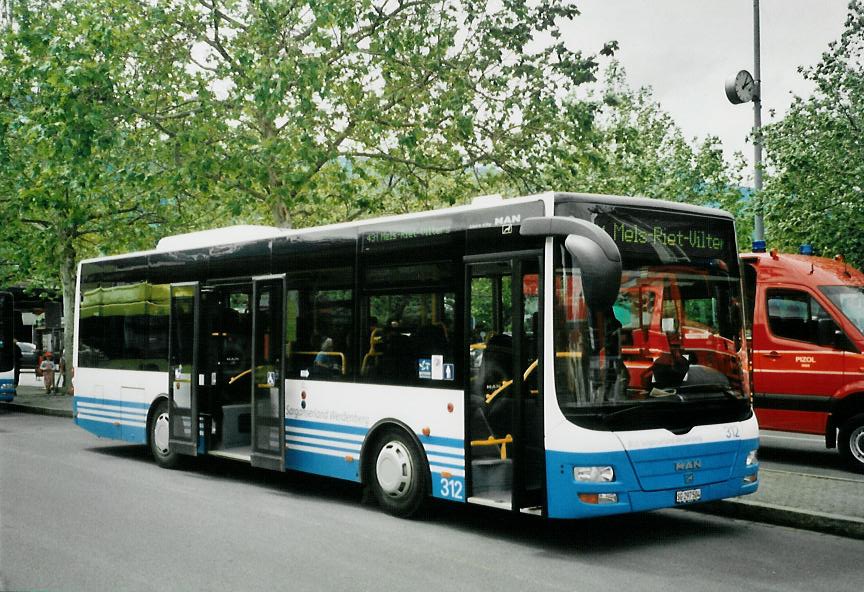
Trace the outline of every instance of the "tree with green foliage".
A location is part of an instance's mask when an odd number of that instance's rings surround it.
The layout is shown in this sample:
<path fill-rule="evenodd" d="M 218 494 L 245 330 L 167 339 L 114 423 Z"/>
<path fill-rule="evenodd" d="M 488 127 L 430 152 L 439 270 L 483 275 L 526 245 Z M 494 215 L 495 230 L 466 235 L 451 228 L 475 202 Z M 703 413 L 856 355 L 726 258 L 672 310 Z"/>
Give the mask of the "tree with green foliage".
<path fill-rule="evenodd" d="M 45 288 L 62 288 L 65 325 L 64 351 L 71 352 L 74 333 L 74 299 L 78 261 L 85 256 L 149 246 L 178 216 L 176 155 L 180 147 L 163 120 L 173 126 L 191 106 L 182 94 L 195 88 L 183 86 L 193 80 L 174 73 L 176 65 L 164 57 L 177 51 L 178 33 L 157 9 L 125 0 L 101 0 L 54 2 L 46 0 L 17 5 L 14 23 L 0 31 L 0 213 L 4 222 L 1 231 L 4 281 L 27 281 Z"/>
<path fill-rule="evenodd" d="M 813 67 L 799 69 L 805 78 L 815 84 L 815 90 L 809 98 L 796 97 L 783 119 L 763 129 L 769 175 L 759 202 L 764 212 L 767 238 L 770 246 L 793 250 L 803 243 L 811 243 L 817 251 L 829 256 L 840 252 L 856 266 L 864 266 L 864 235 L 860 232 L 864 224 L 864 64 L 864 1 L 854 0 L 850 3 L 844 30 L 839 39 L 830 43 L 819 64 Z"/>
<path fill-rule="evenodd" d="M 194 58 L 199 71 L 208 75 L 215 93 L 220 141 L 209 145 L 210 179 L 221 186 L 236 212 L 263 207 L 278 226 L 302 225 L 457 201 L 476 188 L 485 170 L 493 167 L 517 187 L 535 187 L 537 170 L 562 107 L 561 98 L 594 77 L 595 59 L 567 48 L 560 40 L 561 28 L 579 13 L 568 0 L 541 0 L 535 3 L 465 0 L 323 0 L 317 2 L 214 0 L 176 1 L 178 22 L 198 41 Z"/>

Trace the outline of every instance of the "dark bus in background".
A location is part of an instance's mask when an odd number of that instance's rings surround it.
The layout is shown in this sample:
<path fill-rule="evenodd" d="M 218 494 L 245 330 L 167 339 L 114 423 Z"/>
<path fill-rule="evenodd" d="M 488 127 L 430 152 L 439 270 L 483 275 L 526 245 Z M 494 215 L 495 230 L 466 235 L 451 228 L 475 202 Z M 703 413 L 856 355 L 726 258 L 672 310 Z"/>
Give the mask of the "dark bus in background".
<path fill-rule="evenodd" d="M 13 401 L 16 391 L 15 379 L 16 349 L 14 341 L 14 303 L 12 294 L 8 292 L 0 292 L 0 401 Z"/>

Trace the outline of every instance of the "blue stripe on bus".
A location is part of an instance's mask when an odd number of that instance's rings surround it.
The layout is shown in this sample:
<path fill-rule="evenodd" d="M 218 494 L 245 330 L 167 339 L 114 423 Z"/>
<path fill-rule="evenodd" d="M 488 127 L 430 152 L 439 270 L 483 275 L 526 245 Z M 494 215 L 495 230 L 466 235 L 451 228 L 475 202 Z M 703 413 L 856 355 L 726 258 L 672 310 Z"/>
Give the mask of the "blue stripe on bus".
<path fill-rule="evenodd" d="M 464 463 L 458 464 L 445 462 L 431 461 L 428 463 L 439 467 L 443 467 L 457 469 L 465 469 Z"/>
<path fill-rule="evenodd" d="M 350 462 L 343 457 L 320 454 L 304 451 L 290 449 L 286 449 L 285 460 L 286 468 L 325 476 L 339 478 L 356 482 L 360 482 L 358 459 L 354 459 Z"/>
<path fill-rule="evenodd" d="M 344 454 L 348 454 L 352 453 L 359 454 L 361 446 L 361 442 L 353 443 L 353 445 L 350 449 L 344 446 L 339 446 L 332 443 L 314 443 L 290 441 L 289 442 L 286 437 L 286 449 L 292 446 L 303 446 L 313 448 L 318 448 L 326 450 L 330 450 Z"/>
<path fill-rule="evenodd" d="M 358 456 L 363 442 L 351 439 L 318 434 L 312 434 L 296 431 L 290 428 L 301 428 L 366 437 L 369 429 L 365 427 L 285 418 L 286 436 L 313 438 L 321 443 L 293 442 L 298 445 L 341 453 L 344 457 L 290 448 L 291 442 L 286 442 L 285 467 L 296 470 L 358 482 L 360 481 Z M 125 418 L 122 414 L 124 410 L 139 412 L 150 408 L 150 404 L 77 396 L 73 400 L 77 425 L 100 437 L 146 444 L 146 429 L 142 427 L 119 425 L 108 416 L 105 422 L 77 417 L 81 413 L 87 414 L 87 409 L 78 408 L 78 402 L 115 407 L 120 416 L 115 419 L 140 420 L 140 415 Z M 451 449 L 447 451 L 425 451 L 430 455 L 452 462 L 433 462 L 436 467 L 443 468 L 464 469 L 464 442 L 458 439 L 417 434 L 423 446 L 432 445 Z M 451 495 L 442 495 L 438 487 L 433 488 L 433 496 L 464 502 L 464 494 L 457 499 L 452 492 L 453 486 L 464 492 L 464 477 L 449 477 Z M 444 478 L 436 470 L 432 475 L 434 484 Z M 204 453 L 202 442 L 199 438 L 199 453 Z M 102 409 L 103 413 L 112 413 L 112 409 Z M 348 445 L 353 450 L 345 450 Z"/>
<path fill-rule="evenodd" d="M 146 442 L 146 429 L 142 427 L 122 425 L 118 425 L 110 421 L 98 421 L 85 418 L 76 417 L 75 422 L 78 426 L 102 438 L 127 441 L 128 442 L 142 444 Z"/>
<path fill-rule="evenodd" d="M 418 433 L 419 440 L 425 445 L 435 445 L 458 449 L 464 453 L 464 441 L 460 439 L 436 436 L 426 436 Z"/>
<path fill-rule="evenodd" d="M 368 428 L 363 427 L 304 420 L 290 418 L 286 418 L 285 421 L 286 428 L 295 427 L 345 433 L 345 434 L 365 436 L 368 432 Z M 461 439 L 433 436 L 427 436 L 420 434 L 416 434 L 423 445 L 437 445 L 456 449 L 464 454 L 464 443 Z"/>
<path fill-rule="evenodd" d="M 339 432 L 348 434 L 365 436 L 368 432 L 368 428 L 362 427 L 311 421 L 286 418 L 285 423 L 286 428 L 291 426 L 328 431 Z"/>
<path fill-rule="evenodd" d="M 150 403 L 135 402 L 107 399 L 98 399 L 90 397 L 85 397 L 76 395 L 73 400 L 74 403 L 81 402 L 95 404 L 99 404 L 140 409 L 149 409 L 151 405 Z"/>
<path fill-rule="evenodd" d="M 73 399 L 73 413 L 76 425 L 100 437 L 140 444 L 146 443 L 146 425 L 120 425 L 118 420 L 135 421 L 144 424 L 147 416 L 142 417 L 141 412 L 149 410 L 150 404 L 146 403 L 94 398 L 76 395 Z M 90 409 L 86 407 L 79 407 L 80 403 L 96 405 L 103 405 L 114 409 Z M 105 414 L 104 420 L 99 420 L 79 417 L 82 414 L 86 415 L 91 412 L 95 415 Z"/>
<path fill-rule="evenodd" d="M 306 432 L 299 432 L 286 428 L 286 437 L 290 435 L 290 436 L 311 438 L 333 442 L 356 445 L 358 448 L 362 445 L 362 441 L 340 438 L 316 434 L 310 434 Z"/>
<path fill-rule="evenodd" d="M 427 455 L 433 455 L 441 457 L 444 457 L 456 460 L 464 461 L 464 451 L 456 452 L 457 451 L 450 452 L 446 452 L 434 451 L 426 449 Z"/>

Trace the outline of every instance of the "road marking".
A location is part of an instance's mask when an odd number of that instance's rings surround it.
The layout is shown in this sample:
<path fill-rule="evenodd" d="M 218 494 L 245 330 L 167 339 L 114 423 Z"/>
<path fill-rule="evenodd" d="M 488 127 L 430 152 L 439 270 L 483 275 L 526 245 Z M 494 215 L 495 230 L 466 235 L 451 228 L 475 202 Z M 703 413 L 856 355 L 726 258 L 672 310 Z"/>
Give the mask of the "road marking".
<path fill-rule="evenodd" d="M 774 439 L 795 441 L 804 442 L 821 443 L 823 439 L 817 436 L 804 437 L 796 436 L 783 436 L 779 435 L 767 434 L 762 433 L 759 438 L 765 438 Z"/>
<path fill-rule="evenodd" d="M 806 477 L 854 483 L 864 483 L 864 479 L 856 479 L 823 475 L 811 473 L 805 473 L 797 471 L 791 471 L 775 469 L 760 468 L 760 472 L 775 473 Z"/>

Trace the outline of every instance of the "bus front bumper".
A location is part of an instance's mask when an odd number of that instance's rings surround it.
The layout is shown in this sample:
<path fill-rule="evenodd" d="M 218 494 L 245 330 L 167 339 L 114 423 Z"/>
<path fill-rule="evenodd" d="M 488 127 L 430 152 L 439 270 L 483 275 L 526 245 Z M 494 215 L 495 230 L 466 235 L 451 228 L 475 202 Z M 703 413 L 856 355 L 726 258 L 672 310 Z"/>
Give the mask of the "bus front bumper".
<path fill-rule="evenodd" d="M 758 440 L 743 440 L 738 442 L 668 448 L 647 452 L 654 457 L 644 461 L 635 460 L 639 473 L 634 468 L 635 452 L 579 453 L 547 451 L 546 458 L 548 514 L 550 518 L 584 518 L 676 507 L 684 507 L 699 503 L 752 494 L 758 489 L 758 462 L 747 465 L 748 454 L 758 448 Z M 613 468 L 614 480 L 603 482 L 586 482 L 577 480 L 574 469 L 587 467 Z M 716 453 L 719 446 L 725 450 L 723 454 Z"/>

